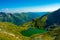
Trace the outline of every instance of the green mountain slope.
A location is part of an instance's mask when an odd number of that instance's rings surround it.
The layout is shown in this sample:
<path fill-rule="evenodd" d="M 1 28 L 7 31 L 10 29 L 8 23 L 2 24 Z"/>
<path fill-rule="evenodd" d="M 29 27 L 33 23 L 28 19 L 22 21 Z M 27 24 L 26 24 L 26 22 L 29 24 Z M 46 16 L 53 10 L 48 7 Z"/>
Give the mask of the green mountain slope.
<path fill-rule="evenodd" d="M 22 25 L 20 26 L 24 27 L 26 26 L 26 27 L 33 28 L 33 29 L 36 28 L 37 30 L 37 27 L 40 31 L 40 29 L 45 30 L 48 32 L 42 33 L 43 36 L 42 37 L 41 39 L 40 36 L 38 36 L 40 35 L 41 35 L 42 34 L 40 34 L 38 35 L 37 33 L 38 37 L 37 35 L 36 38 L 34 34 L 34 36 L 33 35 L 31 39 L 33 40 L 37 39 L 36 40 L 40 39 L 38 40 L 60 40 L 60 26 L 59 21 L 60 23 L 60 18 L 58 14 L 59 14 L 60 14 L 60 9 L 58 10 L 53 12 L 42 16 L 43 17 L 33 19 L 33 20 L 29 22 Z M 26 34 L 24 33 L 25 34 L 21 33 L 26 36 Z M 25 31 L 27 30 L 23 31 L 23 32 L 27 32 Z M 32 33 L 35 32 L 34 30 Z M 29 30 L 26 31 L 29 32 Z M 31 29 L 30 33 L 32 31 Z M 54 13 L 55 15 L 53 15 Z M 27 26 L 25 25 L 29 25 Z M 57 19 L 57 17 L 58 17 L 58 18 Z M 53 20 L 52 21 L 52 19 L 53 19 Z M 55 19 L 55 20 L 54 21 L 54 19 Z M 50 25 L 50 23 L 51 23 L 51 24 Z M 48 26 L 48 24 L 49 24 L 49 25 Z M 27 35 L 28 35 L 28 34 L 27 33 Z M 57 13 L 57 14 L 56 14 L 56 13 Z"/>
<path fill-rule="evenodd" d="M 22 28 L 10 23 L 6 22 L 0 22 L 0 40 L 24 40 L 25 38 L 25 40 L 30 37 L 24 37 L 20 32 L 24 30 L 26 30 Z"/>
<path fill-rule="evenodd" d="M 32 12 L 28 12 L 28 13 L 4 13 L 4 12 L 0 12 L 0 22 L 9 22 L 15 24 L 15 25 L 20 25 L 26 22 L 31 21 L 33 19 L 37 17 L 39 17 L 47 13 L 47 12 L 41 12 L 41 13 L 40 12 L 32 13 Z M 42 14 L 41 14 L 42 13 Z"/>
<path fill-rule="evenodd" d="M 0 38 L 1 40 L 60 40 L 60 24 L 59 23 L 60 22 L 60 19 L 59 20 L 60 16 L 58 14 L 60 14 L 60 11 L 58 10 L 51 13 L 49 13 L 42 16 L 41 17 L 38 17 L 33 19 L 31 18 L 32 20 L 29 20 L 30 18 L 28 16 L 25 16 L 24 12 L 23 15 L 17 14 L 16 13 L 15 14 L 11 14 L 11 13 L 5 14 L 5 13 L 2 13 L 2 15 L 0 15 L 0 18 L 1 20 L 0 20 Z M 14 24 L 19 24 L 19 26 L 16 25 Z M 54 16 L 53 14 L 55 14 Z M 53 19 L 55 19 L 54 21 Z M 57 13 L 57 16 L 56 13 Z M 21 22 L 21 25 L 20 25 Z M 51 17 L 53 17 L 51 18 Z M 26 22 L 26 21 L 28 21 Z M 52 23 L 50 24 L 50 23 Z M 24 16 L 23 15 L 24 15 Z M 21 18 L 22 17 L 22 18 Z M 58 17 L 58 18 L 57 17 Z M 57 18 L 57 19 L 56 18 Z M 28 20 L 27 20 L 28 19 Z M 29 21 L 28 20 L 29 20 Z M 23 24 L 22 24 L 23 23 Z M 49 25 L 48 24 L 49 24 Z"/>

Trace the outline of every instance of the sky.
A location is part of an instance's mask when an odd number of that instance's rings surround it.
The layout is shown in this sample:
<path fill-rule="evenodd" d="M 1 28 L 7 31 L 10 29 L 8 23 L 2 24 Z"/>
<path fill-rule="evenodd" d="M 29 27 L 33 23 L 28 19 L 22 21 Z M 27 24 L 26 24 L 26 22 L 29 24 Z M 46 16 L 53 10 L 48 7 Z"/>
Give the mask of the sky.
<path fill-rule="evenodd" d="M 60 8 L 60 0 L 0 0 L 0 11 L 5 12 L 51 12 L 56 10 Z"/>

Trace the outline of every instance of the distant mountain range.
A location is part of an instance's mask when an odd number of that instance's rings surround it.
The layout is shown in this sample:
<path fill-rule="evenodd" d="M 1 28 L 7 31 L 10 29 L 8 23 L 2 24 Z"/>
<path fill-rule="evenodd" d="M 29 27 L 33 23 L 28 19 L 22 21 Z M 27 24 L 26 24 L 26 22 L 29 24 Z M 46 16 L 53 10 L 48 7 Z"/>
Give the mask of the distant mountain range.
<path fill-rule="evenodd" d="M 34 18 L 31 22 L 33 23 L 28 26 L 33 25 L 32 27 L 36 27 L 42 29 L 40 28 L 44 29 L 47 28 L 45 29 L 53 28 L 57 26 L 60 26 L 60 9 L 56 10 L 57 11 L 47 13 L 40 17 L 36 18 Z M 28 23 L 27 22 L 27 24 L 28 24 Z M 24 25 L 24 24 L 23 23 L 23 25 Z"/>
<path fill-rule="evenodd" d="M 15 13 L 11 14 L 13 13 L 8 13 L 0 12 L 0 40 L 60 40 L 60 9 L 57 10 L 53 12 L 35 12 L 21 13 Z M 20 26 L 17 26 L 18 25 Z"/>
<path fill-rule="evenodd" d="M 8 22 L 13 23 L 17 25 L 20 25 L 26 22 L 30 21 L 35 18 L 40 17 L 48 12 L 34 12 L 22 13 L 15 13 L 11 14 L 13 13 L 8 13 L 0 12 L 0 22 Z"/>

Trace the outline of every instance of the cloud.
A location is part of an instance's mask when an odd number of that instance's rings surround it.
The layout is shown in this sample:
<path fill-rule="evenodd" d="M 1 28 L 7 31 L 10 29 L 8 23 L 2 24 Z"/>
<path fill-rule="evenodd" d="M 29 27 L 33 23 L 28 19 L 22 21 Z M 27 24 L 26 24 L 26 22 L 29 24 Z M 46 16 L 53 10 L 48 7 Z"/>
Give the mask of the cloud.
<path fill-rule="evenodd" d="M 51 12 L 56 10 L 60 8 L 60 5 L 58 4 L 54 4 L 52 5 L 39 6 L 31 7 L 19 8 L 4 8 L 0 10 L 2 12 L 12 13 L 16 13 L 17 11 L 17 13 L 26 12 Z"/>

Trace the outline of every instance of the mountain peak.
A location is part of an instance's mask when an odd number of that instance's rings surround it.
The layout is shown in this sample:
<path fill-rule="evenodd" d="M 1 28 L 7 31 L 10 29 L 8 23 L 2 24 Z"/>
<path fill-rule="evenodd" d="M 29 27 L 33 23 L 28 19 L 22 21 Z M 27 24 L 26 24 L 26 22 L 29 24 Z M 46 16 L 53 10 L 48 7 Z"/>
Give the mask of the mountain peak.
<path fill-rule="evenodd" d="M 56 11 L 60 11 L 60 7 L 59 9 Z"/>
<path fill-rule="evenodd" d="M 60 8 L 57 10 L 53 12 L 60 12 Z"/>

